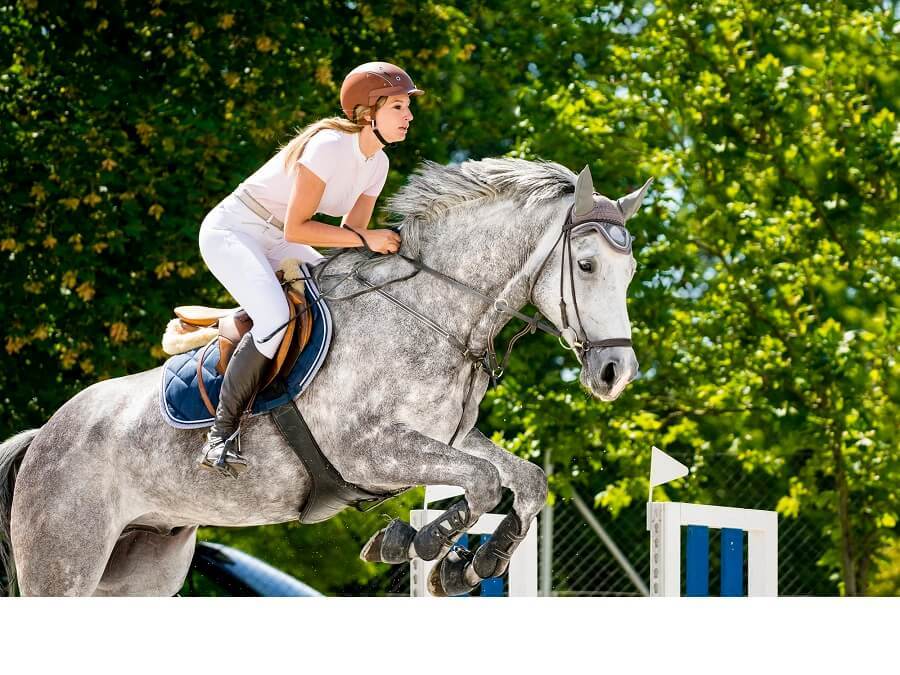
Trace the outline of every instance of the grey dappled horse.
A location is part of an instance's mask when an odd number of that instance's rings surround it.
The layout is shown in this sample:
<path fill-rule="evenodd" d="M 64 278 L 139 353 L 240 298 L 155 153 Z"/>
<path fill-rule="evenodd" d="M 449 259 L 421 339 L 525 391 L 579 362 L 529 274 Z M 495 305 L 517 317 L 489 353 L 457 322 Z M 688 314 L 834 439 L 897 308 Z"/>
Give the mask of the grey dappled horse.
<path fill-rule="evenodd" d="M 580 383 L 601 400 L 614 400 L 637 374 L 625 294 L 635 268 L 628 233 L 591 213 L 610 214 L 622 224 L 638 210 L 648 185 L 614 202 L 595 193 L 587 167 L 578 178 L 560 164 L 509 159 L 488 159 L 444 167 L 427 161 L 388 204 L 403 218 L 401 253 L 482 292 L 480 296 L 435 275 L 422 273 L 388 287 L 394 298 L 428 318 L 433 327 L 376 292 L 329 304 L 335 326 L 330 352 L 314 383 L 295 401 L 323 452 L 347 481 L 381 494 L 423 484 L 461 486 L 466 494 L 439 519 L 417 532 L 399 520 L 374 535 L 362 552 L 363 559 L 399 563 L 415 557 L 440 561 L 429 583 L 436 594 L 458 594 L 505 570 L 510 555 L 545 502 L 548 484 L 541 468 L 500 448 L 475 428 L 479 405 L 489 383 L 489 373 L 473 365 L 472 354 L 483 354 L 511 314 L 530 302 L 554 325 L 581 363 Z M 194 460 L 206 430 L 176 430 L 164 422 L 159 409 L 160 368 L 93 384 L 63 405 L 41 428 L 22 432 L 0 446 L 0 547 L 23 595 L 172 595 L 181 588 L 191 561 L 197 526 L 249 526 L 293 521 L 310 490 L 309 476 L 268 415 L 246 418 L 242 429 L 242 447 L 253 463 L 239 481 L 197 469 Z M 452 545 L 463 531 L 500 502 L 502 485 L 514 493 L 513 509 L 490 540 L 472 554 Z M 372 285 L 409 274 L 413 267 L 400 256 L 386 256 L 366 271 Z M 331 272 L 348 271 L 363 255 L 355 250 L 333 261 Z M 602 221 L 572 228 L 560 247 L 562 227 L 572 215 Z M 365 287 L 354 280 L 341 287 L 351 292 Z M 561 311 L 561 291 L 569 311 Z"/>

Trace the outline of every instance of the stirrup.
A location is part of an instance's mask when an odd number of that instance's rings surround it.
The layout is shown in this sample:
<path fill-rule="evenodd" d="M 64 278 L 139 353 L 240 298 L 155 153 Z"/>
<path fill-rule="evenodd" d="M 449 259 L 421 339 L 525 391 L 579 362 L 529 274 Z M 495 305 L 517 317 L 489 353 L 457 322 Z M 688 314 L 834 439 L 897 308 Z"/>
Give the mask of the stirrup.
<path fill-rule="evenodd" d="M 248 469 L 248 461 L 240 454 L 239 441 L 240 427 L 231 436 L 224 440 L 219 437 L 208 437 L 201 456 L 197 464 L 201 468 L 222 474 L 237 479 L 239 475 Z"/>

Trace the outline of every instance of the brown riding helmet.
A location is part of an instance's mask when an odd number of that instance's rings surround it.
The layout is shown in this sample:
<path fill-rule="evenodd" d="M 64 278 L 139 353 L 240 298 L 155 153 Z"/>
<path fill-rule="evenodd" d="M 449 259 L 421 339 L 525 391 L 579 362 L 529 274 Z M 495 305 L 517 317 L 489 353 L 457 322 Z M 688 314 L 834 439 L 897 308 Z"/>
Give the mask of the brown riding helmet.
<path fill-rule="evenodd" d="M 349 120 L 354 121 L 354 111 L 356 106 L 361 105 L 372 107 L 380 96 L 402 95 L 417 96 L 425 93 L 416 87 L 410 77 L 403 69 L 386 62 L 370 62 L 354 68 L 345 78 L 342 84 L 340 97 L 342 109 Z"/>

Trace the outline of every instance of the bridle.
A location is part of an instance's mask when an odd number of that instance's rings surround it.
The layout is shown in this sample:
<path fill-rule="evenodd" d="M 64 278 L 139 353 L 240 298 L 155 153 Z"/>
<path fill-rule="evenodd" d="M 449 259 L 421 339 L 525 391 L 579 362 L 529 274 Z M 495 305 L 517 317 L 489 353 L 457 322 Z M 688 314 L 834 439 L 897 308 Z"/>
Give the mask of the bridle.
<path fill-rule="evenodd" d="M 561 339 L 567 331 L 572 331 L 576 337 L 571 344 L 581 363 L 590 350 L 614 347 L 632 347 L 631 338 L 610 338 L 593 341 L 587 338 L 581 318 L 574 283 L 574 262 L 571 246 L 571 238 L 576 229 L 592 229 L 600 233 L 606 241 L 616 252 L 627 255 L 631 255 L 633 238 L 628 231 L 623 220 L 618 220 L 608 216 L 591 220 L 579 220 L 574 217 L 574 203 L 568 210 L 566 219 L 556 240 L 534 275 L 535 282 L 558 245 L 562 242 L 562 251 L 560 275 L 560 313 L 562 328 L 557 334 L 563 347 L 569 349 Z M 566 262 L 567 256 L 571 297 L 579 330 L 575 331 L 569 322 L 567 308 L 564 296 L 564 286 Z M 533 286 L 529 291 L 530 302 Z"/>
<path fill-rule="evenodd" d="M 556 248 L 562 242 L 562 253 L 560 273 L 560 296 L 561 330 L 541 320 L 539 310 L 531 317 L 509 307 L 505 299 L 491 296 L 463 282 L 431 268 L 419 259 L 397 253 L 392 256 L 402 258 L 415 268 L 412 273 L 377 284 L 370 283 L 363 275 L 364 271 L 388 257 L 371 251 L 363 237 L 350 228 L 361 240 L 365 249 L 364 258 L 345 273 L 325 274 L 328 267 L 339 257 L 355 249 L 349 248 L 340 250 L 312 269 L 312 278 L 320 292 L 318 298 L 303 310 L 308 312 L 310 307 L 326 300 L 342 301 L 375 291 L 445 338 L 471 365 L 460 420 L 448 444 L 452 445 L 462 425 L 467 404 L 471 396 L 476 372 L 488 372 L 495 386 L 506 369 L 513 347 L 521 336 L 540 330 L 557 338 L 564 348 L 574 351 L 581 363 L 590 351 L 616 347 L 632 347 L 631 338 L 611 338 L 591 341 L 586 335 L 580 315 L 574 283 L 574 272 L 571 239 L 574 232 L 583 228 L 589 228 L 598 231 L 615 252 L 631 255 L 633 238 L 625 227 L 624 219 L 619 219 L 607 209 L 603 216 L 593 218 L 594 210 L 581 219 L 574 215 L 574 203 L 569 209 L 559 235 L 531 278 L 527 295 L 528 302 L 534 305 L 532 295 L 537 280 Z M 425 272 L 485 301 L 500 315 L 506 314 L 524 321 L 526 325 L 510 340 L 502 360 L 498 361 L 494 343 L 498 331 L 490 330 L 484 351 L 474 351 L 464 342 L 387 291 L 383 287 L 415 277 L 420 272 Z M 578 325 L 577 331 L 570 325 L 564 294 L 566 256 L 568 261 L 570 291 Z M 334 294 L 335 290 L 350 278 L 364 286 L 362 290 L 338 296 Z M 289 323 L 301 315 L 291 318 L 259 342 L 267 342 Z M 323 288 L 322 279 L 340 278 L 326 292 Z M 568 344 L 564 341 L 570 332 L 577 337 Z"/>

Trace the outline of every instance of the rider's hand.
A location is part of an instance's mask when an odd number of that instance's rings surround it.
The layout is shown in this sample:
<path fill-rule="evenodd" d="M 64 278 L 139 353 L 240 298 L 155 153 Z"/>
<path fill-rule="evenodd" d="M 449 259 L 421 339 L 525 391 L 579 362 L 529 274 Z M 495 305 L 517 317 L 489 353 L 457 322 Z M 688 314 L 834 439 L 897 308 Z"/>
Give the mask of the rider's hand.
<path fill-rule="evenodd" d="M 376 229 L 367 231 L 364 235 L 369 246 L 372 250 L 382 254 L 392 253 L 396 253 L 399 249 L 401 241 L 399 234 L 389 229 Z"/>

